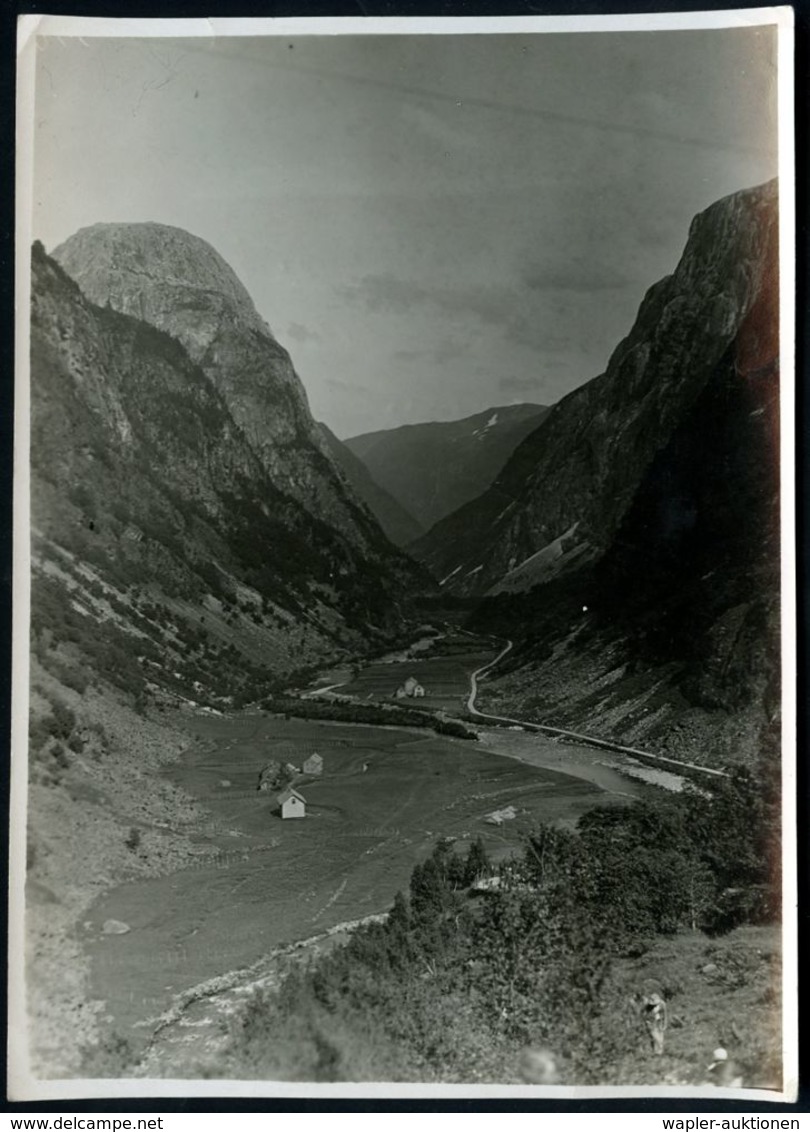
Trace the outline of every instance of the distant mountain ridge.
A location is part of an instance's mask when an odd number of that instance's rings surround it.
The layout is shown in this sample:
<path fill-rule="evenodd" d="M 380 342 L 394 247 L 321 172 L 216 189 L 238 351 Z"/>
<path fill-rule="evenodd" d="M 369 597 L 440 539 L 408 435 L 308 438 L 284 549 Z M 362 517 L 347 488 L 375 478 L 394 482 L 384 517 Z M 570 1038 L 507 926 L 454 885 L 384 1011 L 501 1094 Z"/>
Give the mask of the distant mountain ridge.
<path fill-rule="evenodd" d="M 379 523 L 383 531 L 394 545 L 404 547 L 423 533 L 423 528 L 394 497 L 375 482 L 365 464 L 351 450 L 347 445 L 339 440 L 324 423 L 320 427 L 324 439 L 335 464 L 341 471 L 356 494 L 368 507 Z"/>
<path fill-rule="evenodd" d="M 343 442 L 365 464 L 376 483 L 397 500 L 425 530 L 485 490 L 492 482 L 518 444 L 537 426 L 549 411 L 546 406 L 529 404 L 494 407 L 459 420 L 447 422 L 428 422 L 358 435 Z"/>

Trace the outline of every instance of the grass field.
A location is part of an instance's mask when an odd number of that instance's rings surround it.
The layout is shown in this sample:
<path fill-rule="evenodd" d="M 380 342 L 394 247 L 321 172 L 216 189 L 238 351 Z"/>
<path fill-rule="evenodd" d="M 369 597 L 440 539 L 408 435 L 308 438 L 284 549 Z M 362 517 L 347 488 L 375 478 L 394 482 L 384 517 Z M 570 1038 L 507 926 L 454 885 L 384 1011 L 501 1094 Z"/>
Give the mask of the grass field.
<path fill-rule="evenodd" d="M 425 697 L 416 700 L 404 699 L 399 702 L 405 705 L 459 713 L 465 708 L 470 689 L 469 674 L 497 655 L 497 649 L 482 650 L 474 648 L 466 652 L 458 652 L 451 655 L 427 655 L 398 663 L 377 663 L 369 665 L 350 683 L 339 689 L 340 693 L 347 693 L 362 699 L 393 700 L 397 689 L 410 676 L 414 676 L 425 689 Z"/>
<path fill-rule="evenodd" d="M 697 931 L 659 939 L 641 958 L 621 960 L 614 973 L 615 982 L 629 994 L 637 993 L 651 982 L 662 988 L 669 1004 L 669 1022 L 663 1058 L 627 1058 L 616 1068 L 618 1085 L 650 1082 L 704 1084 L 714 1048 L 724 1047 L 744 1072 L 745 1087 L 778 1089 L 781 1084 L 781 939 L 779 926 L 745 926 L 714 940 Z"/>
<path fill-rule="evenodd" d="M 136 1026 L 169 1006 L 172 996 L 201 981 L 252 962 L 278 944 L 313 935 L 336 924 L 387 909 L 397 889 L 406 887 L 413 864 L 424 858 L 440 835 L 465 841 L 480 834 L 493 858 L 507 856 L 536 821 L 569 821 L 607 796 L 588 781 L 492 754 L 473 743 L 443 739 L 421 732 L 245 715 L 226 719 L 200 718 L 193 720 L 193 741 L 182 760 L 168 771 L 170 779 L 202 802 L 211 815 L 195 834 L 215 855 L 206 865 L 116 887 L 94 905 L 84 931 L 91 958 L 93 997 L 105 1001 L 109 1026 L 130 1037 L 149 1034 Z M 281 821 L 273 797 L 256 792 L 257 774 L 265 761 L 280 757 L 299 764 L 315 749 L 325 758 L 324 777 L 300 783 L 307 802 L 307 817 L 300 821 Z M 484 823 L 485 814 L 509 805 L 517 807 L 518 819 L 498 827 Z M 123 921 L 132 929 L 124 935 L 102 935 L 101 926 L 108 918 Z"/>

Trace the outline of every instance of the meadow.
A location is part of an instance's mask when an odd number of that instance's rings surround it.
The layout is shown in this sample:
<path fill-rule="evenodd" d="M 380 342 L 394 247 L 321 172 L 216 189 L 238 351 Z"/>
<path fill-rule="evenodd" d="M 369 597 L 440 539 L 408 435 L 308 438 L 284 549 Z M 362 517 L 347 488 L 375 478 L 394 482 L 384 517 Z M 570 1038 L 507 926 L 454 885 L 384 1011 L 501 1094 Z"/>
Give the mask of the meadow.
<path fill-rule="evenodd" d="M 225 718 L 199 716 L 187 721 L 190 743 L 180 761 L 165 770 L 169 779 L 203 804 L 209 816 L 185 831 L 210 853 L 205 861 L 169 875 L 127 883 L 109 891 L 93 906 L 83 928 L 91 960 L 92 998 L 104 1000 L 115 1029 L 131 1040 L 149 1036 L 147 1022 L 165 1009 L 176 995 L 199 982 L 252 963 L 275 946 L 317 934 L 337 924 L 387 910 L 397 889 L 406 888 L 413 866 L 428 855 L 439 837 L 455 838 L 463 846 L 480 835 L 493 861 L 509 856 L 538 823 L 567 823 L 609 797 L 588 781 L 490 753 L 479 744 L 441 738 L 420 731 L 279 718 L 257 713 Z M 323 755 L 324 775 L 298 784 L 308 806 L 305 820 L 281 821 L 274 796 L 256 791 L 258 772 L 272 758 L 299 764 L 314 750 Z M 485 822 L 485 815 L 509 805 L 516 806 L 517 818 L 498 827 Z M 131 930 L 120 935 L 102 933 L 107 920 L 123 921 Z"/>
<path fill-rule="evenodd" d="M 388 700 L 410 706 L 457 713 L 465 712 L 470 688 L 469 674 L 491 660 L 498 650 L 473 644 L 464 650 L 445 654 L 443 642 L 438 642 L 435 654 L 429 652 L 404 662 L 390 663 L 373 663 L 364 668 L 354 679 L 337 690 L 364 700 Z M 424 698 L 394 701 L 396 690 L 412 675 L 426 689 Z"/>

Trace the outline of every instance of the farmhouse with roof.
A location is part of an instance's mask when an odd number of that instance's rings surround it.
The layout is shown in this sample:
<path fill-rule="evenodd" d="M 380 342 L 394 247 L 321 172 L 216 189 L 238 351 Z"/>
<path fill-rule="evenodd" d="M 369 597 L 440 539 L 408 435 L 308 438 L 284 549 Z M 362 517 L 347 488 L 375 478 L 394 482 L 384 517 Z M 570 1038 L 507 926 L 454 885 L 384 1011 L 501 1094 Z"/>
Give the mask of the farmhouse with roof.
<path fill-rule="evenodd" d="M 302 773 L 306 775 L 317 776 L 321 775 L 323 771 L 323 759 L 321 755 L 316 752 L 311 753 L 302 764 Z"/>
<path fill-rule="evenodd" d="M 417 680 L 414 676 L 409 676 L 404 683 L 396 690 L 396 698 L 421 698 L 425 696 L 425 689 Z"/>
<path fill-rule="evenodd" d="M 298 792 L 292 788 L 288 788 L 276 797 L 280 807 L 282 819 L 293 818 L 304 818 L 306 815 L 306 805 L 304 797 Z"/>

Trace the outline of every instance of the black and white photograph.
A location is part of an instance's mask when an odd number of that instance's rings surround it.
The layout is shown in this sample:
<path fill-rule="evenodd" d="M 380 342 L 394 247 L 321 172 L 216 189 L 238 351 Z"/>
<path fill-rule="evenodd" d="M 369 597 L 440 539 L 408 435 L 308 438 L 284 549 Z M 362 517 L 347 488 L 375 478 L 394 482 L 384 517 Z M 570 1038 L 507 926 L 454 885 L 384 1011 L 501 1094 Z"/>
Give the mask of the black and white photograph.
<path fill-rule="evenodd" d="M 645 1096 L 789 1100 L 796 1096 L 795 711 L 793 472 L 791 9 L 672 16 L 450 20 L 128 20 L 26 16 L 19 35 L 14 711 L 12 746 L 10 1085 L 14 1099 L 156 1095 L 286 1095 Z"/>

